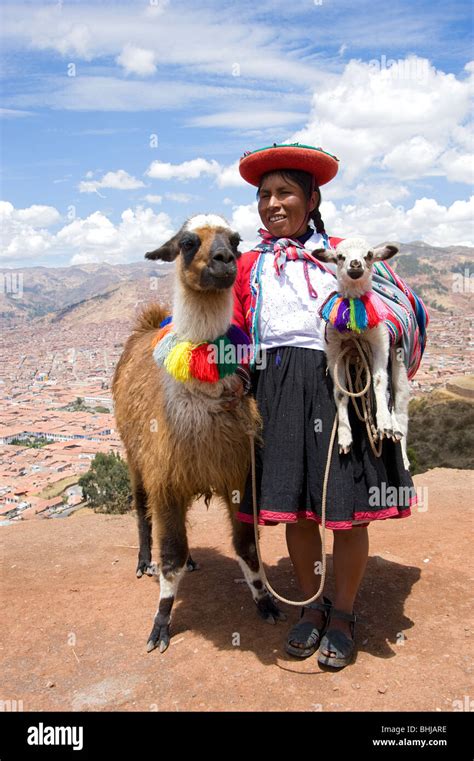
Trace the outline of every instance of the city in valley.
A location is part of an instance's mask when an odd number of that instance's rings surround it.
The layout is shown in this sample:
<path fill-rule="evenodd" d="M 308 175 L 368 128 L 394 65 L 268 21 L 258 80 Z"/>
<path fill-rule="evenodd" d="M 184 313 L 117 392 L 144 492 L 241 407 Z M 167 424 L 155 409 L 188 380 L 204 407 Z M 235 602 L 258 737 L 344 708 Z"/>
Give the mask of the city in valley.
<path fill-rule="evenodd" d="M 63 288 L 55 298 L 62 309 L 45 308 L 42 316 L 38 305 L 33 270 L 24 269 L 22 299 L 13 293 L 0 293 L 0 317 L 2 332 L 0 351 L 0 523 L 37 518 L 62 517 L 85 506 L 77 479 L 87 471 L 96 453 L 124 452 L 115 425 L 111 392 L 113 372 L 136 315 L 147 301 L 154 300 L 170 304 L 173 279 L 171 267 L 152 273 L 141 264 L 122 268 L 112 285 L 97 287 L 99 268 L 104 276 L 104 267 L 88 265 L 74 286 L 81 297 L 69 305 Z M 418 396 L 449 385 L 451 380 L 472 373 L 472 342 L 469 289 L 459 293 L 450 286 L 453 275 L 447 273 L 444 286 L 431 293 L 422 272 L 405 278 L 415 288 L 418 282 L 430 314 L 427 345 L 421 366 L 412 384 L 412 394 Z M 95 282 L 98 293 L 86 290 Z M 443 259 L 436 259 L 437 266 L 443 267 Z"/>

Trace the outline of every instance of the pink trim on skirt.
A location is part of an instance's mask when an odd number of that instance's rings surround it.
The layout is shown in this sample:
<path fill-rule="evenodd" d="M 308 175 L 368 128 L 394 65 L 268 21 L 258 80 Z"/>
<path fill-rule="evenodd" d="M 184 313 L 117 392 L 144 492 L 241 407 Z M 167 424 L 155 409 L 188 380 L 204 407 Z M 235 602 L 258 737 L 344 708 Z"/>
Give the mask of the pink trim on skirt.
<path fill-rule="evenodd" d="M 366 525 L 374 520 L 397 519 L 407 517 L 411 515 L 411 507 L 418 502 L 416 496 L 410 499 L 410 507 L 400 510 L 396 507 L 392 507 L 370 512 L 358 512 L 354 513 L 353 520 L 343 521 L 336 521 L 326 520 L 326 528 L 334 530 L 346 530 L 351 529 L 355 526 Z M 280 513 L 264 510 L 259 513 L 258 525 L 276 525 L 279 523 L 294 523 L 301 518 L 315 521 L 321 525 L 321 518 L 311 511 L 307 510 L 301 510 L 296 513 Z M 238 512 L 235 517 L 242 522 L 253 523 L 253 516 L 245 513 Z"/>

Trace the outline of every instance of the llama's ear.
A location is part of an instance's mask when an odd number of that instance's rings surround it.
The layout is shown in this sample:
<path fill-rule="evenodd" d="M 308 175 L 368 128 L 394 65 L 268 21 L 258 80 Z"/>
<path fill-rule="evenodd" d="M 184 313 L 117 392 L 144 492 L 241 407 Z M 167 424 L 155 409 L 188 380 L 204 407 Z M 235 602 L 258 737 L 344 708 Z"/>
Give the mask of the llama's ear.
<path fill-rule="evenodd" d="M 175 260 L 180 251 L 179 241 L 181 233 L 181 230 L 173 236 L 170 240 L 154 251 L 148 252 L 145 254 L 145 258 L 152 260 L 160 259 L 161 260 L 170 262 Z"/>
<path fill-rule="evenodd" d="M 399 249 L 397 246 L 390 244 L 386 244 L 386 245 L 370 250 L 367 255 L 372 254 L 369 258 L 373 261 L 380 261 L 388 259 L 392 257 L 398 253 Z"/>
<path fill-rule="evenodd" d="M 311 252 L 311 254 L 321 261 L 326 262 L 330 262 L 337 263 L 337 257 L 335 249 L 327 249 L 324 248 L 320 249 L 316 249 Z"/>

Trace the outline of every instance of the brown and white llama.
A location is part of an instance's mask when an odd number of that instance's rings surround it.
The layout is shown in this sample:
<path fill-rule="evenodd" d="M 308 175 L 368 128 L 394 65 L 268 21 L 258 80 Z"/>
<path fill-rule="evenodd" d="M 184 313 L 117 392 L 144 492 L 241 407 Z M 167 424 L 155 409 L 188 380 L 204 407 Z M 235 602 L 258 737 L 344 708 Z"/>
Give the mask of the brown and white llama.
<path fill-rule="evenodd" d="M 114 374 L 113 389 L 117 426 L 125 446 L 135 506 L 138 516 L 140 549 L 137 576 L 151 566 L 151 522 L 159 550 L 159 603 L 147 645 L 148 652 L 157 647 L 162 653 L 169 645 L 171 612 L 182 576 L 189 562 L 186 523 L 186 512 L 197 495 L 205 495 L 207 503 L 213 493 L 223 498 L 232 527 L 234 549 L 260 615 L 270 623 L 284 617 L 264 586 L 257 557 L 252 526 L 235 519 L 244 490 L 250 463 L 249 433 L 260 436 L 261 422 L 255 399 L 248 395 L 242 396 L 239 403 L 228 410 L 222 401 L 235 391 L 238 382 L 235 372 L 213 383 L 194 379 L 178 380 L 154 360 L 153 347 L 162 322 L 169 314 L 168 310 L 155 303 L 145 308 L 127 342 Z M 195 344 L 214 341 L 228 331 L 233 311 L 233 284 L 236 276 L 240 237 L 221 216 L 197 215 L 186 222 L 176 235 L 155 251 L 146 254 L 146 258 L 176 262 L 175 284 L 172 323 L 179 340 Z"/>

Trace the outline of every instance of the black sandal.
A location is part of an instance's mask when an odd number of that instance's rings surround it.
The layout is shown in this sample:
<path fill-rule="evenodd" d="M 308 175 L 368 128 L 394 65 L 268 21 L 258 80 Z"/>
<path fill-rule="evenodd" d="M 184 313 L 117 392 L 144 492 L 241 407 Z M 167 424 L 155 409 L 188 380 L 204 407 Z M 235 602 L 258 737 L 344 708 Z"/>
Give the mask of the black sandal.
<path fill-rule="evenodd" d="M 338 669 L 345 667 L 350 663 L 353 657 L 355 649 L 354 632 L 355 634 L 355 625 L 357 618 L 355 614 L 350 614 L 332 607 L 327 617 L 329 618 L 327 629 L 320 643 L 320 653 L 318 657 L 318 663 L 322 665 Z M 330 620 L 332 617 L 344 620 L 350 622 L 351 639 L 339 629 L 330 629 Z M 329 652 L 335 652 L 334 656 L 322 654 L 323 649 Z"/>
<path fill-rule="evenodd" d="M 305 658 L 314 654 L 318 648 L 321 637 L 326 628 L 330 611 L 332 604 L 328 598 L 323 597 L 324 603 L 314 602 L 302 607 L 300 619 L 303 617 L 305 609 L 317 610 L 325 613 L 325 619 L 321 630 L 312 621 L 300 621 L 292 627 L 288 635 L 285 648 L 287 653 L 298 658 Z M 291 644 L 296 641 L 301 643 L 304 647 L 298 647 Z"/>

